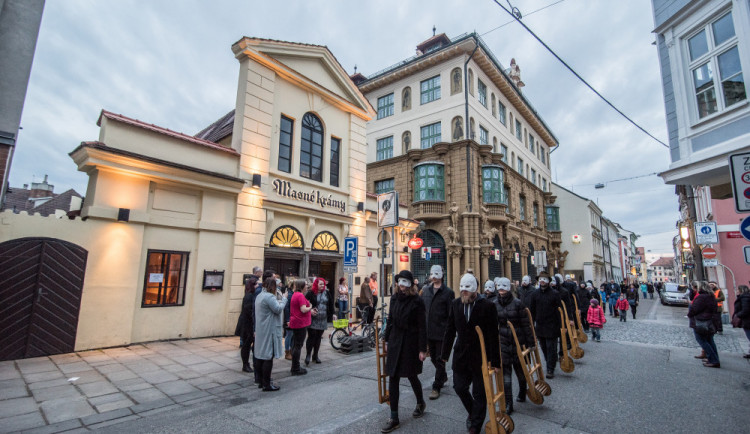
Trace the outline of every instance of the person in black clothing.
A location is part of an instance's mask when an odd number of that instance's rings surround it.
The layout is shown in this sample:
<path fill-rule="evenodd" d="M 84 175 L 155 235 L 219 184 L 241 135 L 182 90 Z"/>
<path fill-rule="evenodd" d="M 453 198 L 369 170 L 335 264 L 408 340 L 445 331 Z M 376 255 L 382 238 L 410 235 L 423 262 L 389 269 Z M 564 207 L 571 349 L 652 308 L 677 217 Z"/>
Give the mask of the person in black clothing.
<path fill-rule="evenodd" d="M 252 373 L 253 371 L 249 363 L 249 354 L 254 342 L 254 327 L 255 319 L 254 317 L 255 291 L 258 278 L 252 275 L 245 284 L 245 296 L 243 297 L 241 314 L 238 322 L 239 332 L 242 344 L 241 349 L 242 371 Z"/>
<path fill-rule="evenodd" d="M 539 276 L 539 289 L 530 296 L 528 306 L 534 320 L 537 339 L 545 358 L 547 369 L 547 378 L 554 378 L 554 372 L 557 362 L 558 352 L 557 354 L 558 341 L 560 337 L 560 315 L 558 309 L 561 305 L 560 293 L 549 285 L 550 278 L 548 273 L 542 272 Z"/>
<path fill-rule="evenodd" d="M 741 326 L 749 342 L 750 340 L 750 288 L 746 285 L 739 285 L 737 291 L 737 297 L 734 303 L 734 315 L 738 316 L 742 322 Z M 742 356 L 745 358 L 750 360 L 750 352 Z"/>
<path fill-rule="evenodd" d="M 431 361 L 435 368 L 435 376 L 429 398 L 433 400 L 439 398 L 441 389 L 448 379 L 444 363 L 441 357 L 441 353 L 444 335 L 447 326 L 450 306 L 455 297 L 454 292 L 443 283 L 443 271 L 440 265 L 432 265 L 430 272 L 431 282 L 423 287 L 421 297 L 425 306 L 427 335 L 429 352 Z"/>
<path fill-rule="evenodd" d="M 583 328 L 584 332 L 588 333 L 589 329 L 589 325 L 587 319 L 588 309 L 590 305 L 590 301 L 592 297 L 590 291 L 593 287 L 587 282 L 581 282 L 579 286 L 575 291 L 576 299 L 580 313 L 581 324 Z M 574 313 L 569 311 L 569 315 L 574 315 Z"/>
<path fill-rule="evenodd" d="M 631 309 L 633 319 L 636 319 L 637 307 L 639 303 L 640 295 L 639 296 L 640 291 L 636 284 L 630 284 L 625 293 L 629 304 Z"/>
<path fill-rule="evenodd" d="M 484 298 L 479 298 L 477 292 L 477 282 L 474 275 L 468 273 L 463 275 L 460 281 L 461 297 L 452 302 L 442 349 L 442 359 L 447 363 L 452 348 L 454 352 L 452 365 L 455 391 L 468 413 L 466 424 L 470 433 L 477 433 L 481 431 L 486 415 L 487 406 L 482 369 L 482 361 L 481 348 L 475 326 L 479 326 L 484 336 L 486 355 L 488 362 L 499 375 L 501 361 L 500 356 L 497 317 L 496 309 L 493 303 Z"/>
<path fill-rule="evenodd" d="M 493 301 L 497 298 L 496 286 L 494 282 L 490 280 L 489 280 L 485 282 L 484 287 L 483 294 L 489 301 Z"/>
<path fill-rule="evenodd" d="M 693 301 L 688 310 L 689 326 L 694 329 L 694 335 L 697 342 L 702 348 L 707 360 L 703 364 L 705 367 L 720 368 L 720 363 L 718 351 L 714 339 L 714 334 L 716 333 L 714 313 L 717 311 L 717 302 L 707 282 L 703 281 L 697 282 L 692 283 L 698 287 L 698 294 Z M 696 327 L 696 320 L 709 321 L 713 322 L 714 327 L 710 333 L 706 334 L 701 334 Z"/>
<path fill-rule="evenodd" d="M 575 294 L 579 287 L 573 280 L 572 276 L 568 275 L 567 277 L 566 275 L 565 281 L 560 284 L 560 287 L 564 288 L 569 294 Z M 559 275 L 555 275 L 556 279 L 562 276 L 558 274 Z M 581 283 L 584 283 L 584 288 L 585 286 L 585 282 L 581 281 Z"/>
<path fill-rule="evenodd" d="M 517 351 L 516 344 L 509 326 L 509 322 L 513 325 L 520 345 L 529 347 L 533 344 L 534 340 L 525 306 L 521 300 L 514 298 L 510 291 L 510 280 L 506 278 L 501 278 L 498 287 L 498 295 L 495 300 L 498 319 L 505 396 L 506 400 L 506 413 L 511 414 L 513 410 L 512 377 L 512 373 L 514 369 L 519 385 L 519 390 L 516 400 L 524 403 L 527 385 L 519 357 Z"/>
<path fill-rule="evenodd" d="M 570 277 L 570 282 L 573 286 L 573 292 L 569 291 L 562 283 L 562 275 L 558 274 L 550 278 L 550 285 L 554 290 L 558 291 L 562 302 L 565 304 L 565 308 L 567 313 L 570 327 L 575 327 L 575 320 L 573 316 L 575 313 L 575 306 L 572 295 L 575 290 L 575 284 Z M 559 340 L 558 358 L 562 358 L 563 355 L 562 340 Z M 568 340 L 568 349 L 571 349 L 571 344 Z"/>
<path fill-rule="evenodd" d="M 426 405 L 423 398 L 422 386 L 418 376 L 422 371 L 422 363 L 426 357 L 427 345 L 427 334 L 425 306 L 417 291 L 412 274 L 407 270 L 402 270 L 396 277 L 398 291 L 391 299 L 388 318 L 384 337 L 387 353 L 385 370 L 389 378 L 389 387 L 391 416 L 387 424 L 380 430 L 385 434 L 398 428 L 400 424 L 398 413 L 400 378 L 405 377 L 409 379 L 411 385 L 417 401 L 417 406 L 411 416 L 418 418 L 423 416 Z"/>
<path fill-rule="evenodd" d="M 523 276 L 521 284 L 517 289 L 517 297 L 526 305 L 528 300 L 529 294 L 536 289 L 532 284 L 529 276 Z"/>

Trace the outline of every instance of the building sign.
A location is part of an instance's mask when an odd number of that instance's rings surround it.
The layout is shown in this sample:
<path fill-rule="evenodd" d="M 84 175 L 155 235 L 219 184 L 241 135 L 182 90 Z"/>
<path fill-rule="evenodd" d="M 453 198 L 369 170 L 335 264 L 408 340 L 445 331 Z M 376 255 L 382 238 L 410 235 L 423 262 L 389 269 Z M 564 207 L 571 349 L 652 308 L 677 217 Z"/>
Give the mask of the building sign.
<path fill-rule="evenodd" d="M 414 250 L 421 248 L 423 244 L 423 240 L 420 238 L 414 237 L 408 241 L 408 247 Z"/>
<path fill-rule="evenodd" d="M 729 156 L 729 164 L 731 172 L 731 181 L 736 210 L 739 213 L 750 211 L 750 153 L 746 152 L 744 153 L 734 154 Z"/>
<path fill-rule="evenodd" d="M 695 222 L 694 224 L 696 244 L 700 245 L 713 244 L 719 244 L 718 235 L 718 231 L 716 222 Z"/>
<path fill-rule="evenodd" d="M 727 236 L 727 238 L 742 238 L 742 234 L 738 231 L 728 231 L 730 232 L 726 232 Z"/>
<path fill-rule="evenodd" d="M 703 259 L 703 266 L 706 267 L 714 267 L 718 266 L 718 260 L 716 259 Z"/>
<path fill-rule="evenodd" d="M 332 194 L 327 195 L 319 190 L 313 189 L 306 191 L 297 190 L 293 188 L 291 182 L 279 179 L 275 179 L 272 184 L 274 192 L 281 197 L 317 205 L 324 209 L 331 208 L 338 210 L 342 214 L 346 212 L 346 201 L 342 200 L 334 199 Z"/>
<path fill-rule="evenodd" d="M 409 262 L 409 255 L 403 254 L 405 255 L 400 255 L 400 262 Z"/>
<path fill-rule="evenodd" d="M 378 195 L 378 227 L 390 227 L 397 226 L 399 218 L 398 213 L 399 206 L 398 203 L 398 194 L 394 191 L 389 192 Z"/>

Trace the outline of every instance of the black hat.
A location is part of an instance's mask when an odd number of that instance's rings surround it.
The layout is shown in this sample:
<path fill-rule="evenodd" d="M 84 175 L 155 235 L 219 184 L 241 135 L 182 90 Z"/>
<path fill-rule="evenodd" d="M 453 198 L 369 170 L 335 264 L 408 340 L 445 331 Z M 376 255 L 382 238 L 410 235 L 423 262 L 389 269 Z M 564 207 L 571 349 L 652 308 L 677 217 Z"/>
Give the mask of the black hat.
<path fill-rule="evenodd" d="M 396 277 L 397 282 L 399 278 L 403 278 L 408 280 L 412 283 L 414 279 L 412 273 L 408 270 L 403 270 L 398 273 Z"/>

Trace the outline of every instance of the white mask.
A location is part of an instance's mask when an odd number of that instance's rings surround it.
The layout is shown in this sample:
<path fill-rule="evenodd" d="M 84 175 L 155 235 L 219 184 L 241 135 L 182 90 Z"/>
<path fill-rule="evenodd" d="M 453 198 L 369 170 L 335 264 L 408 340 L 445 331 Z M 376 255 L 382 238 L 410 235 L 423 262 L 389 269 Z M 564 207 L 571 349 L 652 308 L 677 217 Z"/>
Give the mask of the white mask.
<path fill-rule="evenodd" d="M 500 290 L 509 291 L 511 287 L 511 283 L 509 279 L 507 278 L 500 278 L 499 281 L 498 286 L 498 290 Z"/>
<path fill-rule="evenodd" d="M 499 283 L 499 282 L 501 278 L 500 277 L 496 277 L 494 280 L 494 283 L 497 290 Z"/>
<path fill-rule="evenodd" d="M 539 282 L 548 283 L 550 282 L 548 278 L 544 277 L 540 277 L 539 280 Z"/>
<path fill-rule="evenodd" d="M 430 278 L 433 279 L 443 279 L 443 271 L 441 266 L 439 265 L 433 265 L 430 270 Z"/>
<path fill-rule="evenodd" d="M 412 283 L 407 279 L 403 278 L 399 278 L 398 281 L 398 285 L 404 287 L 408 288 L 412 286 Z"/>
<path fill-rule="evenodd" d="M 590 288 L 589 289 L 593 288 L 592 284 L 589 282 L 586 283 L 586 288 Z"/>
<path fill-rule="evenodd" d="M 530 283 L 530 277 L 528 276 L 523 276 L 522 280 L 522 284 L 525 285 L 531 284 Z"/>
<path fill-rule="evenodd" d="M 495 292 L 495 285 L 493 281 L 487 281 L 484 285 L 484 291 L 487 292 Z"/>
<path fill-rule="evenodd" d="M 462 276 L 460 280 L 460 291 L 477 292 L 477 282 L 475 276 L 471 274 L 467 273 Z"/>

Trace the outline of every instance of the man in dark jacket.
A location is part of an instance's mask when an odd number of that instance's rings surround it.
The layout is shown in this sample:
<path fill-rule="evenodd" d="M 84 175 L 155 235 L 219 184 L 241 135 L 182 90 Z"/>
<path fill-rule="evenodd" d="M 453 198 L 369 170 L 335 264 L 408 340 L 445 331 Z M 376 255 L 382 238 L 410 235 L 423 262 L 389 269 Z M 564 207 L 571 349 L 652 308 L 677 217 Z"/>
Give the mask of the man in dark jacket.
<path fill-rule="evenodd" d="M 486 355 L 488 362 L 499 375 L 501 363 L 499 346 L 497 314 L 494 304 L 485 298 L 478 298 L 476 277 L 467 273 L 460 280 L 461 297 L 452 302 L 442 349 L 442 360 L 447 363 L 455 340 L 453 363 L 454 388 L 469 415 L 466 422 L 469 433 L 477 433 L 481 431 L 486 415 L 487 405 L 482 372 L 482 359 L 481 348 L 475 326 L 479 326 L 484 336 Z"/>
<path fill-rule="evenodd" d="M 577 303 L 577 307 L 580 313 L 580 319 L 584 332 L 588 333 L 589 329 L 589 325 L 587 319 L 588 310 L 592 296 L 590 291 L 593 290 L 593 284 L 589 281 L 583 283 L 575 290 L 575 294 Z M 568 311 L 569 316 L 575 315 L 575 313 Z"/>
<path fill-rule="evenodd" d="M 531 283 L 531 278 L 527 275 L 522 278 L 520 286 L 517 287 L 517 295 L 518 299 L 522 301 L 526 306 L 527 304 L 529 295 L 536 289 Z"/>
<path fill-rule="evenodd" d="M 558 341 L 560 337 L 560 315 L 558 309 L 561 305 L 560 293 L 549 285 L 550 277 L 548 273 L 542 272 L 539 276 L 539 289 L 533 293 L 529 298 L 529 308 L 535 323 L 535 329 L 539 345 L 544 355 L 546 362 L 548 378 L 554 378 L 554 371 L 556 366 L 558 353 L 557 352 Z"/>
<path fill-rule="evenodd" d="M 421 296 L 425 306 L 426 316 L 428 346 L 430 358 L 435 368 L 435 377 L 429 399 L 434 400 L 440 397 L 440 391 L 447 380 L 447 375 L 444 362 L 441 353 L 446 328 L 448 320 L 450 305 L 455 296 L 452 290 L 443 283 L 443 271 L 440 265 L 432 265 L 430 272 L 431 282 L 423 287 Z"/>

